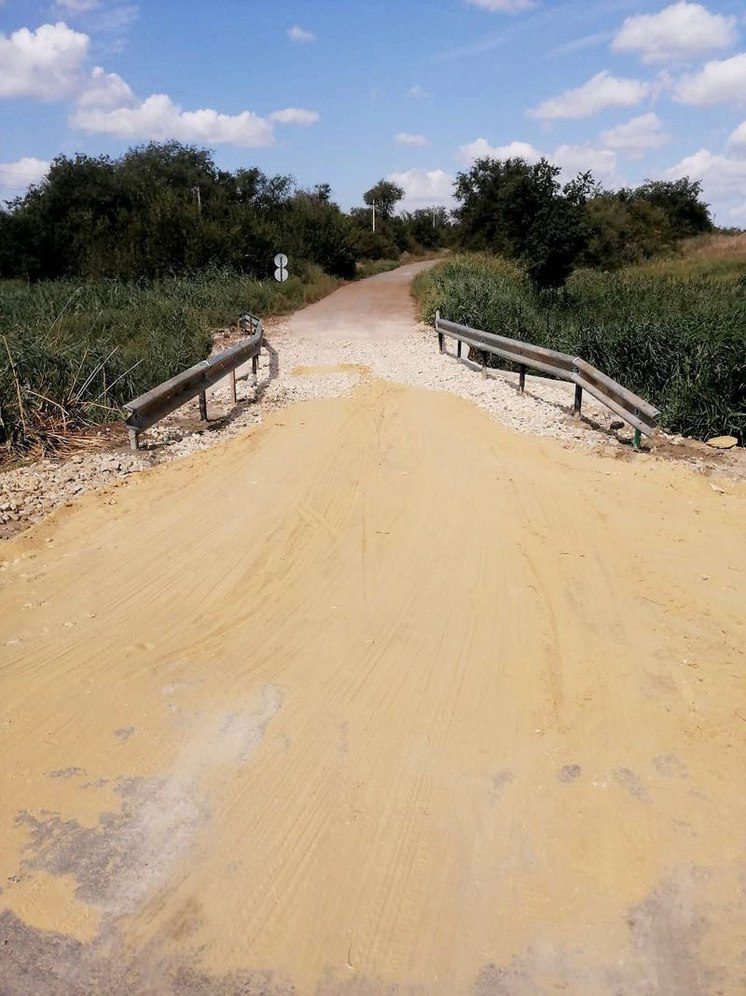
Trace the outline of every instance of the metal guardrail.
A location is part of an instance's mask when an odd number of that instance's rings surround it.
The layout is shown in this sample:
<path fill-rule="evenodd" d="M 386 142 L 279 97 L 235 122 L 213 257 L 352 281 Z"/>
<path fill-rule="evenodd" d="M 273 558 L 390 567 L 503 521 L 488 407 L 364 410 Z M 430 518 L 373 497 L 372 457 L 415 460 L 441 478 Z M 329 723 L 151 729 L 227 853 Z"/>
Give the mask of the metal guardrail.
<path fill-rule="evenodd" d="M 263 339 L 263 325 L 260 319 L 247 313 L 239 319 L 239 326 L 250 336 L 247 340 L 191 367 L 124 405 L 129 414 L 126 420 L 131 448 L 136 450 L 139 446 L 139 433 L 156 423 L 176 409 L 195 397 L 199 397 L 200 416 L 203 421 L 207 421 L 207 407 L 206 390 L 227 375 L 231 375 L 231 394 L 233 403 L 237 403 L 236 384 L 236 368 L 252 359 L 252 383 L 256 386 L 257 379 L 258 359 Z"/>
<path fill-rule="evenodd" d="M 531 368 L 575 384 L 574 413 L 579 415 L 582 405 L 582 395 L 585 390 L 634 428 L 634 447 L 639 450 L 641 433 L 651 437 L 658 427 L 657 422 L 660 411 L 646 401 L 620 385 L 580 358 L 528 343 L 475 329 L 442 319 L 436 310 L 435 329 L 438 335 L 440 353 L 444 352 L 444 335 L 458 340 L 457 354 L 460 358 L 462 343 L 517 364 L 519 369 L 519 392 L 524 392 L 526 369 Z M 482 374 L 487 375 L 483 364 Z"/>

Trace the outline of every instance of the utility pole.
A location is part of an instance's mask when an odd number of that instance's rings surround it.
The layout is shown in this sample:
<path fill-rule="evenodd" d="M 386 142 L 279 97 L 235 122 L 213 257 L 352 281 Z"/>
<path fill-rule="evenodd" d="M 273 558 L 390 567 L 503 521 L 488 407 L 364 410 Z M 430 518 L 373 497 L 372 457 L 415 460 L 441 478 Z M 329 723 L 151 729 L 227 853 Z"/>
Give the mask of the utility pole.
<path fill-rule="evenodd" d="M 376 228 L 376 204 L 375 199 L 372 203 L 372 230 L 375 234 Z"/>

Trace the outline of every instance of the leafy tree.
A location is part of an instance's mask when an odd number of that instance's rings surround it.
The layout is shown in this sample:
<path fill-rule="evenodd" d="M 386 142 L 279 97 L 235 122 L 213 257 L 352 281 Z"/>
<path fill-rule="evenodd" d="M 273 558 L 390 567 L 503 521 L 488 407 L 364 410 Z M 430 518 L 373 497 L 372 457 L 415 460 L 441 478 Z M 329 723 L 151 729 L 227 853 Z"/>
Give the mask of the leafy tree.
<path fill-rule="evenodd" d="M 291 176 L 267 176 L 254 167 L 230 173 L 216 168 L 211 152 L 167 141 L 133 148 L 120 158 L 60 157 L 54 161 L 46 179 L 0 214 L 0 274 L 35 279 L 67 276 L 90 277 L 148 278 L 202 270 L 212 264 L 227 265 L 256 276 L 269 276 L 273 256 L 280 250 L 317 264 L 336 276 L 351 276 L 354 272 L 353 245 L 346 217 L 330 199 L 331 189 L 324 183 L 309 191 L 299 191 Z"/>
<path fill-rule="evenodd" d="M 713 230 L 713 224 L 708 205 L 703 202 L 701 182 L 686 177 L 673 181 L 648 180 L 633 192 L 633 197 L 660 209 L 666 216 L 674 239 L 679 240 Z"/>
<path fill-rule="evenodd" d="M 457 175 L 456 196 L 460 203 L 456 213 L 460 226 L 460 236 L 463 246 L 472 249 L 496 252 L 522 261 L 534 283 L 539 287 L 560 286 L 569 275 L 588 238 L 585 205 L 591 186 L 590 176 L 586 174 L 562 189 L 557 178 L 561 170 L 544 159 L 533 165 L 519 158 L 503 160 L 480 158 L 470 170 Z"/>
<path fill-rule="evenodd" d="M 631 196 L 631 192 L 600 192 L 588 201 L 586 208 L 590 233 L 588 243 L 582 257 L 582 265 L 609 270 L 640 262 L 664 251 L 673 245 L 673 237 L 669 221 L 664 211 L 642 199 Z"/>
<path fill-rule="evenodd" d="M 363 198 L 365 203 L 370 206 L 374 204 L 382 219 L 390 219 L 397 204 L 404 196 L 404 190 L 393 182 L 382 179 L 370 189 L 364 193 Z"/>

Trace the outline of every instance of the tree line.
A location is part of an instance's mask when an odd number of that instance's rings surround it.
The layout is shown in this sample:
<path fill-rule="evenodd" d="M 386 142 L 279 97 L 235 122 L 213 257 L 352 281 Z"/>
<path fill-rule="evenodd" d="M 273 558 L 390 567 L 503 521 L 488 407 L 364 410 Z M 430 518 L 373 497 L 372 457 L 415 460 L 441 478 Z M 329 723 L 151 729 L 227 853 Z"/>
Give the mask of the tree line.
<path fill-rule="evenodd" d="M 216 265 L 261 278 L 271 275 L 273 257 L 277 251 L 320 265 L 330 275 L 351 279 L 360 260 L 397 259 L 403 254 L 454 246 L 497 253 L 520 260 L 537 287 L 561 285 L 576 266 L 612 269 L 673 249 L 683 239 L 714 227 L 698 183 L 689 180 L 649 181 L 639 187 L 605 192 L 588 172 L 562 186 L 559 168 L 544 159 L 533 165 L 521 159 L 481 159 L 455 179 L 456 208 L 452 213 L 439 206 L 396 213 L 405 191 L 383 179 L 362 196 L 368 207 L 344 212 L 332 200 L 328 183 L 301 189 L 290 176 L 268 176 L 255 167 L 229 172 L 218 168 L 210 151 L 170 142 L 135 147 L 120 157 L 58 156 L 43 181 L 0 211 L 0 277 L 21 277 L 32 281 L 65 277 L 134 280 L 195 273 Z M 373 205 L 378 219 L 375 232 L 371 225 Z"/>

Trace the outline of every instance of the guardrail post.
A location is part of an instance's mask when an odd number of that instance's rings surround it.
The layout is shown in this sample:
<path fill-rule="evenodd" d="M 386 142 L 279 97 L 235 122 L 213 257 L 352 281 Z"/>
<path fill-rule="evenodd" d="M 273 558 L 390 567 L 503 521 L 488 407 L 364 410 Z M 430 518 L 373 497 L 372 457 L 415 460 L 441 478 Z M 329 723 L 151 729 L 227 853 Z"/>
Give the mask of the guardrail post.
<path fill-rule="evenodd" d="M 641 432 L 639 428 L 635 428 L 634 433 L 633 442 L 633 446 L 636 451 L 640 451 L 641 447 Z"/>
<path fill-rule="evenodd" d="M 234 405 L 237 404 L 237 395 L 236 374 L 234 368 L 230 373 L 230 386 L 232 402 Z"/>
<path fill-rule="evenodd" d="M 256 388 L 258 381 L 257 375 L 258 367 L 258 357 L 254 356 L 252 359 L 252 385 Z"/>
<path fill-rule="evenodd" d="M 462 353 L 462 342 L 459 338 L 459 340 L 457 340 L 457 355 L 458 359 L 461 359 Z"/>
<path fill-rule="evenodd" d="M 439 328 L 440 314 L 439 310 L 436 310 L 435 315 L 435 328 L 438 334 L 439 352 L 442 353 L 444 352 L 444 337 L 442 333 Z"/>
<path fill-rule="evenodd" d="M 137 430 L 132 427 L 128 427 L 128 431 L 130 446 L 131 449 L 135 451 L 139 449 L 139 434 Z"/>
<path fill-rule="evenodd" d="M 524 393 L 525 387 L 526 369 L 526 365 L 519 365 L 519 393 Z"/>
<path fill-rule="evenodd" d="M 583 390 L 581 386 L 577 385 L 575 386 L 574 405 L 574 415 L 578 415 L 581 413 L 582 399 Z"/>
<path fill-rule="evenodd" d="M 207 405 L 206 394 L 204 390 L 199 393 L 199 407 L 200 417 L 201 421 L 207 421 Z"/>

